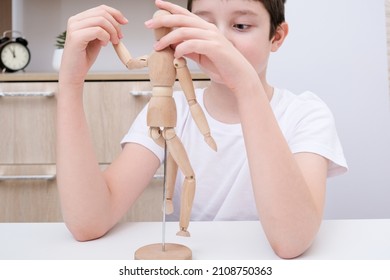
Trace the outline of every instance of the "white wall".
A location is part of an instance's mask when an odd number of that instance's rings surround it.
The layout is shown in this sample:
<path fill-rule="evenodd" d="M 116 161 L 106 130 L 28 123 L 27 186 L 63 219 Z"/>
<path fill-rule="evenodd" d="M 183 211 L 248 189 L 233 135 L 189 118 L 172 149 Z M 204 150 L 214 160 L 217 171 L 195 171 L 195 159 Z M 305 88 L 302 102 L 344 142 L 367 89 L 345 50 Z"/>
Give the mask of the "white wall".
<path fill-rule="evenodd" d="M 52 72 L 52 58 L 55 47 L 55 39 L 57 35 L 66 29 L 67 21 L 69 17 L 87 9 L 103 4 L 109 5 L 118 9 L 129 19 L 129 23 L 122 28 L 125 35 L 123 42 L 129 49 L 134 57 L 140 56 L 151 52 L 153 43 L 153 33 L 144 27 L 144 21 L 150 19 L 156 9 L 154 5 L 154 0 L 82 0 L 13 0 L 13 8 L 14 12 L 13 21 L 13 29 L 22 31 L 29 42 L 29 46 L 32 54 L 32 58 L 30 63 L 26 70 L 30 72 Z M 108 46 L 102 50 L 101 54 L 98 58 L 91 71 L 125 71 L 124 67 L 120 62 L 111 46 Z M 185 6 L 187 0 L 174 0 L 173 3 Z M 191 64 L 191 68 L 195 67 Z"/>
<path fill-rule="evenodd" d="M 271 57 L 269 71 L 269 79 L 276 86 L 289 88 L 297 93 L 307 90 L 313 91 L 326 101 L 334 113 L 350 169 L 349 173 L 329 180 L 325 218 L 390 218 L 390 124 L 389 95 L 388 91 L 384 0 L 287 0 L 287 19 L 290 24 L 290 33 L 282 49 Z M 33 55 L 33 60 L 27 70 L 32 72 L 51 71 L 51 58 L 54 47 L 54 37 L 66 27 L 66 19 L 77 12 L 96 5 L 105 1 L 93 0 L 86 1 L 74 0 L 13 0 L 18 9 L 13 28 L 23 31 L 30 42 Z M 134 1 L 113 0 L 104 2 L 122 10 L 131 22 L 123 29 L 126 35 L 125 42 L 135 57 L 150 52 L 153 35 L 143 27 L 143 22 L 150 17 L 154 10 L 153 0 Z M 119 62 L 111 48 L 106 48 L 94 67 L 93 71 L 122 71 L 123 67 Z M 174 2 L 185 5 L 186 0 L 178 0 Z"/>
<path fill-rule="evenodd" d="M 334 113 L 350 171 L 341 177 L 331 178 L 329 182 L 325 218 L 390 218 L 390 113 L 387 72 L 385 17 L 384 0 L 287 0 L 287 19 L 290 24 L 290 34 L 282 49 L 271 57 L 269 72 L 269 78 L 274 84 L 291 89 L 298 93 L 307 90 L 312 90 L 325 100 Z"/>

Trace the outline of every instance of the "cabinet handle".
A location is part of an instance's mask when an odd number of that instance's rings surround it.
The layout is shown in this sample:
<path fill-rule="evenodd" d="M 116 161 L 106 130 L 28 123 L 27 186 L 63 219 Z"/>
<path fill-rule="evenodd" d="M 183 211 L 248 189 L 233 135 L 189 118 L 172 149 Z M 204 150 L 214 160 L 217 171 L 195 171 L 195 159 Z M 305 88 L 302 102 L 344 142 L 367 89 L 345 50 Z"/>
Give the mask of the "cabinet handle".
<path fill-rule="evenodd" d="M 165 178 L 164 177 L 164 175 L 162 174 L 155 174 L 153 177 L 153 179 L 158 180 Z"/>
<path fill-rule="evenodd" d="M 54 175 L 24 175 L 6 176 L 0 176 L 0 181 L 10 180 L 14 181 L 19 180 L 47 180 L 45 181 L 54 180 L 56 177 L 56 175 L 52 174 Z M 158 180 L 163 179 L 164 175 L 162 174 L 155 174 L 153 177 L 153 179 Z"/>
<path fill-rule="evenodd" d="M 150 91 L 130 91 L 130 94 L 133 96 L 148 96 L 152 95 L 152 92 Z"/>
<path fill-rule="evenodd" d="M 44 181 L 54 180 L 56 177 L 55 173 L 51 175 L 24 175 L 6 176 L 0 176 L 0 181 L 9 180 L 15 181 L 18 180 L 46 180 Z"/>
<path fill-rule="evenodd" d="M 0 92 L 0 97 L 52 97 L 56 94 L 52 91 L 46 91 L 28 92 L 25 91 L 21 92 Z"/>

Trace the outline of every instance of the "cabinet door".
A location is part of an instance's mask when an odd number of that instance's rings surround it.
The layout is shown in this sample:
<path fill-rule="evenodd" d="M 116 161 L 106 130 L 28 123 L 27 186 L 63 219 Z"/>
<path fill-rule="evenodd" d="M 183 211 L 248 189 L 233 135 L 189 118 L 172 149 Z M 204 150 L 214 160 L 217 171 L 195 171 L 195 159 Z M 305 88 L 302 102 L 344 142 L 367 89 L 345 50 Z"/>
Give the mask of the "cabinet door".
<path fill-rule="evenodd" d="M 29 83 L 0 83 L 0 163 L 5 164 L 47 164 L 55 162 L 55 118 L 56 102 L 54 96 L 57 90 L 57 83 Z"/>
<path fill-rule="evenodd" d="M 98 159 L 103 168 L 106 163 L 110 163 L 120 152 L 120 141 L 127 132 L 135 118 L 143 107 L 146 105 L 150 98 L 151 88 L 150 82 L 146 81 L 138 82 L 89 82 L 85 84 L 84 99 L 84 105 L 88 121 L 95 146 L 98 155 Z M 160 221 L 162 218 L 162 203 L 163 181 L 161 177 L 162 170 L 159 170 L 156 178 L 151 181 L 148 187 L 126 214 L 122 221 Z M 206 81 L 194 81 L 195 88 L 205 87 L 210 82 Z M 176 82 L 173 90 L 180 90 L 180 85 Z"/>
<path fill-rule="evenodd" d="M 142 110 L 149 100 L 152 88 L 149 81 L 123 81 L 121 82 L 89 82 L 85 83 L 84 92 L 84 106 L 86 116 L 91 132 L 97 155 L 98 161 L 103 164 L 112 162 L 120 152 L 120 141 L 128 131 L 137 114 Z M 208 81 L 194 81 L 194 87 L 203 87 L 207 85 Z M 176 82 L 173 90 L 180 90 L 180 85 Z"/>
<path fill-rule="evenodd" d="M 62 218 L 55 178 L 55 126 L 56 104 L 54 96 L 57 91 L 57 83 L 53 82 L 46 83 L 0 83 L 0 222 L 60 222 Z M 127 132 L 133 121 L 140 111 L 146 104 L 150 98 L 151 84 L 147 81 L 136 82 L 132 81 L 121 82 L 85 82 L 84 103 L 87 118 L 99 161 L 103 169 L 105 164 L 109 164 L 120 153 L 120 141 Z M 123 221 L 152 221 L 161 220 L 162 194 L 162 178 L 152 180 L 149 186 L 125 216 Z M 204 87 L 208 81 L 195 81 L 195 87 Z M 180 86 L 176 82 L 174 90 L 180 90 Z"/>
<path fill-rule="evenodd" d="M 150 97 L 148 94 L 143 94 L 151 91 L 150 82 L 86 82 L 84 90 L 84 105 L 87 121 L 90 128 L 92 137 L 95 147 L 99 163 L 110 163 L 120 153 L 120 141 L 127 132 L 134 119 L 146 104 Z M 135 92 L 141 94 L 136 96 Z"/>
<path fill-rule="evenodd" d="M 0 165 L 0 222 L 58 222 L 62 221 L 59 199 L 55 181 L 55 165 Z"/>

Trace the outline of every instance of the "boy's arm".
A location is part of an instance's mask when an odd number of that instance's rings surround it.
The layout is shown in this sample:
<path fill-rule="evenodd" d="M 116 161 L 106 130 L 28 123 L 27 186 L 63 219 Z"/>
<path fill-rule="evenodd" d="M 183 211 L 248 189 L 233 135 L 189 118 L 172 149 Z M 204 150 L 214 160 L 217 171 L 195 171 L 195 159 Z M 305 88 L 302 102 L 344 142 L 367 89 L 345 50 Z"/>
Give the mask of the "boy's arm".
<path fill-rule="evenodd" d="M 127 22 L 119 11 L 106 6 L 100 6 L 79 14 L 71 18 L 68 23 L 67 38 L 59 76 L 59 92 L 57 99 L 57 179 L 64 220 L 73 235 L 79 240 L 87 240 L 97 238 L 106 233 L 119 219 L 148 183 L 159 163 L 158 159 L 150 152 L 138 145 L 127 145 L 122 154 L 113 167 L 103 174 L 99 167 L 86 119 L 83 106 L 83 87 L 86 74 L 98 55 L 101 47 L 109 42 L 118 43 L 121 36 L 119 25 Z M 125 167 L 135 172 L 125 172 L 125 175 L 119 175 Z M 147 168 L 141 172 L 135 162 Z M 131 159 L 132 163 L 126 163 L 124 158 Z M 131 186 L 133 191 L 128 191 Z"/>
<path fill-rule="evenodd" d="M 306 153 L 292 154 L 275 118 L 263 88 L 260 82 L 249 85 L 245 92 L 249 93 L 238 101 L 241 121 L 245 142 L 255 198 L 260 219 L 268 239 L 275 252 L 283 258 L 293 258 L 303 253 L 312 243 L 321 224 L 324 204 L 327 169 L 328 160 L 316 154 Z"/>

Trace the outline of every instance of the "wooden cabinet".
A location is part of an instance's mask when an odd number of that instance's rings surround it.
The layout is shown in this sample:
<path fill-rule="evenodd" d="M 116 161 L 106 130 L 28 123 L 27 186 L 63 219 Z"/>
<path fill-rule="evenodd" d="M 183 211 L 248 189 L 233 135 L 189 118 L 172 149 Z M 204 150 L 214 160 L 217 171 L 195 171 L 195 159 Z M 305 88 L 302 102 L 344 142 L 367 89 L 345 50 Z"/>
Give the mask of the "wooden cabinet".
<path fill-rule="evenodd" d="M 4 82 L 0 78 L 0 222 L 60 222 L 62 218 L 56 184 L 55 151 L 56 128 L 55 130 L 57 81 L 55 78 L 44 81 L 20 81 Z M 113 81 L 98 76 L 86 82 L 84 92 L 84 107 L 96 150 L 99 163 L 103 170 L 121 152 L 120 142 L 138 113 L 146 104 L 150 98 L 151 86 L 147 79 L 128 80 L 118 80 L 118 76 L 112 75 Z M 122 220 L 129 221 L 152 221 L 161 220 L 162 190 L 162 180 L 158 173 L 143 194 Z M 208 84 L 207 79 L 194 80 L 196 87 L 202 87 Z M 177 83 L 174 88 L 180 89 Z"/>
<path fill-rule="evenodd" d="M 147 93 L 151 93 L 151 87 L 149 81 L 97 82 L 86 82 L 84 89 L 84 106 L 85 112 L 96 150 L 98 159 L 100 163 L 110 163 L 119 153 L 121 148 L 119 143 L 128 130 L 130 125 L 134 120 L 137 115 L 147 103 L 150 97 Z"/>
<path fill-rule="evenodd" d="M 26 164 L 36 164 L 49 163 L 53 164 L 55 161 L 55 127 L 56 105 L 55 94 L 57 91 L 57 83 L 53 82 L 49 83 L 0 83 L 0 164 L 15 164 L 19 163 Z"/>
<path fill-rule="evenodd" d="M 62 220 L 59 199 L 56 186 L 55 175 L 55 165 L 43 165 L 39 164 L 35 165 L 24 164 L 10 165 L 2 165 L 0 167 L 0 222 L 56 222 Z"/>
<path fill-rule="evenodd" d="M 0 30 L 1 34 L 0 34 L 1 36 L 3 32 L 7 30 L 11 30 L 12 28 L 12 0 L 2 0 L 0 12 Z"/>
<path fill-rule="evenodd" d="M 55 180 L 55 125 L 56 107 L 55 94 L 57 90 L 57 83 L 33 83 L 22 82 L 18 83 L 0 83 L 0 217 L 0 222 L 25 222 L 40 221 L 45 222 L 61 220 L 61 215 Z"/>

